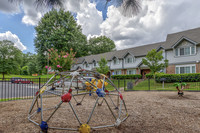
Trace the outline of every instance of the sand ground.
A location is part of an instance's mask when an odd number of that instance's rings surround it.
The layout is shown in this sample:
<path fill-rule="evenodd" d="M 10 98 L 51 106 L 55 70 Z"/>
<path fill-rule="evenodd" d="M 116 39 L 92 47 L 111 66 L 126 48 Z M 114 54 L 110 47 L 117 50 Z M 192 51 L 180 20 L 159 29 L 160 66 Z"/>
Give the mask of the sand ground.
<path fill-rule="evenodd" d="M 178 133 L 182 132 L 187 133 L 200 133 L 200 92 L 186 92 L 183 98 L 177 96 L 177 92 L 157 92 L 138 91 L 134 92 L 122 92 L 128 111 L 129 115 L 128 119 L 121 124 L 118 128 L 107 128 L 99 129 L 92 132 L 107 133 L 172 133 Z M 32 101 L 31 99 L 27 100 L 23 100 L 4 102 L 0 102 L 0 133 L 37 133 L 40 131 L 39 127 L 28 121 L 27 117 L 29 109 L 31 105 Z M 60 108 L 55 114 L 49 122 L 49 126 L 55 126 L 62 127 L 66 125 L 69 127 L 77 128 L 78 123 L 68 103 L 63 103 Z M 104 102 L 103 105 L 96 108 L 91 120 L 89 124 L 96 126 L 97 125 L 109 124 L 114 122 L 113 118 Z M 91 111 L 95 101 L 92 97 L 86 96 L 81 106 L 76 106 L 74 100 L 71 101 L 78 114 L 81 120 L 87 120 L 88 116 Z M 44 107 L 48 108 L 49 107 L 57 105 L 61 99 L 53 97 L 54 98 L 44 98 Z M 49 130 L 50 133 L 65 132 L 69 132 L 67 131 Z M 49 110 L 43 113 L 48 116 L 53 111 Z M 39 121 L 40 116 L 34 116 L 33 119 Z M 46 119 L 47 117 L 43 118 Z"/>

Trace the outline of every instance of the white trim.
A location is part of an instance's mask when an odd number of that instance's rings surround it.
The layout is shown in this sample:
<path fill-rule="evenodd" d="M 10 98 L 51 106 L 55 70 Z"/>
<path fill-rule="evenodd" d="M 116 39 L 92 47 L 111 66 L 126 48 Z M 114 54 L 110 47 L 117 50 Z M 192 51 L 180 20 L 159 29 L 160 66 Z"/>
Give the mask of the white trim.
<path fill-rule="evenodd" d="M 117 58 L 114 58 L 113 61 L 114 66 L 115 65 L 119 65 L 120 64 L 120 60 Z M 115 59 L 116 59 L 116 63 L 115 64 Z"/>
<path fill-rule="evenodd" d="M 171 47 L 174 48 L 178 45 L 179 45 L 179 43 L 183 40 L 189 41 L 191 43 L 195 45 L 197 45 L 197 42 L 193 41 L 188 38 L 183 36 L 184 37 L 182 37 Z"/>
<path fill-rule="evenodd" d="M 122 71 L 120 70 L 114 70 L 112 74 L 113 75 L 121 75 L 122 73 Z"/>
<path fill-rule="evenodd" d="M 196 73 L 196 64 L 188 64 L 186 65 L 176 65 L 175 68 L 175 72 L 176 74 L 180 74 L 180 67 L 190 67 L 190 73 L 192 73 L 192 69 L 193 65 L 195 68 L 195 72 L 193 73 Z M 176 69 L 176 68 L 178 68 L 178 73 Z"/>
<path fill-rule="evenodd" d="M 196 49 L 196 45 L 194 45 L 194 54 L 192 54 L 192 46 L 189 46 L 190 52 L 190 54 L 186 55 L 181 55 L 180 54 L 180 49 L 183 48 L 184 48 L 184 54 L 185 54 L 185 48 L 189 48 L 188 47 L 184 47 L 176 48 L 174 49 L 174 53 L 175 57 L 180 57 L 189 56 L 196 55 L 197 53 Z M 178 50 L 178 56 L 176 54 L 176 50 Z"/>
<path fill-rule="evenodd" d="M 137 74 L 136 73 L 136 69 L 127 69 L 126 74 L 129 75 L 130 75 L 129 71 L 130 72 L 131 70 L 131 74 Z"/>

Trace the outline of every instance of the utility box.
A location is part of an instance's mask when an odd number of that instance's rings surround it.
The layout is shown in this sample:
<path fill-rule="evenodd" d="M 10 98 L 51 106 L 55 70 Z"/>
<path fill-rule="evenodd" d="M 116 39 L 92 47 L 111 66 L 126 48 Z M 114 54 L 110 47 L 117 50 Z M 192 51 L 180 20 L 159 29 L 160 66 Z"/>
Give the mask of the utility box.
<path fill-rule="evenodd" d="M 128 82 L 127 85 L 127 89 L 129 90 L 133 89 L 133 82 Z"/>

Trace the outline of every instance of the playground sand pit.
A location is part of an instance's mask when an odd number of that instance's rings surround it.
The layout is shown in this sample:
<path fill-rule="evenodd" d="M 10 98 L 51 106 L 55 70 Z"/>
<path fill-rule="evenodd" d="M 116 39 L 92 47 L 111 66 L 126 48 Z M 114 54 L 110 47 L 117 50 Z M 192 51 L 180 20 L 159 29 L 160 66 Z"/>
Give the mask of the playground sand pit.
<path fill-rule="evenodd" d="M 128 119 L 122 123 L 118 128 L 104 128 L 93 131 L 93 132 L 106 133 L 144 133 L 153 133 L 186 132 L 195 133 L 200 132 L 200 93 L 196 92 L 185 92 L 184 97 L 178 97 L 176 92 L 139 92 L 124 92 L 122 93 L 125 100 L 129 115 Z M 39 127 L 28 121 L 27 117 L 30 106 L 31 106 L 32 100 L 17 100 L 19 101 L 0 102 L 0 133 L 37 133 L 40 131 Z M 61 127 L 66 125 L 70 125 L 67 127 L 77 127 L 78 123 L 70 108 L 66 108 L 69 106 L 68 103 L 63 103 L 60 109 L 59 109 L 48 123 L 49 125 L 54 126 Z M 89 125 L 103 125 L 104 123 L 109 124 L 114 122 L 112 117 L 110 117 L 110 114 L 104 102 L 103 105 L 96 108 Z M 86 96 L 81 106 L 75 106 L 72 99 L 72 103 L 76 110 L 81 120 L 87 119 L 89 114 L 92 109 L 92 105 L 94 105 L 95 100 L 92 100 L 92 97 Z M 58 97 L 54 97 L 52 98 L 43 98 L 44 102 L 44 106 L 48 107 L 59 104 L 60 98 Z M 49 133 L 66 132 L 68 133 L 70 131 L 49 130 Z M 49 111 L 44 112 L 48 116 Z M 32 117 L 37 121 L 40 119 Z"/>

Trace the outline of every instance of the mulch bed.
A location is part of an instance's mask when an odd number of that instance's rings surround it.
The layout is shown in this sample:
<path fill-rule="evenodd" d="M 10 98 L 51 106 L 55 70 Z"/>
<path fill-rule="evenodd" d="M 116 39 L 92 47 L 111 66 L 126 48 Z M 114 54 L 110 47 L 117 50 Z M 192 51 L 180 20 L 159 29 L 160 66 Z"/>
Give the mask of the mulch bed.
<path fill-rule="evenodd" d="M 178 97 L 177 92 L 147 92 L 140 91 L 136 92 L 124 92 L 122 93 L 125 100 L 129 115 L 128 119 L 124 122 L 117 128 L 104 128 L 93 131 L 93 132 L 106 133 L 170 133 L 174 133 L 184 132 L 195 133 L 200 132 L 200 93 L 196 92 L 185 92 L 183 97 Z M 41 130 L 36 126 L 27 120 L 28 113 L 32 100 L 17 100 L 19 101 L 0 102 L 0 133 L 37 133 Z M 62 127 L 66 125 L 69 127 L 77 127 L 78 123 L 67 103 L 63 103 L 61 107 L 55 114 L 49 122 L 49 125 Z M 93 116 L 89 124 L 94 126 L 106 124 L 112 124 L 114 121 L 105 103 L 103 105 L 96 108 Z M 73 99 L 72 103 L 76 110 L 82 121 L 86 121 L 91 111 L 95 101 L 92 97 L 87 96 L 84 100 L 81 106 L 76 106 Z M 61 98 L 58 97 L 51 98 L 44 98 L 44 107 L 46 108 L 54 106 L 58 104 Z M 49 110 L 44 112 L 45 114 L 44 119 L 46 119 L 53 110 Z M 65 132 L 69 132 L 67 131 L 49 130 L 50 133 Z M 37 116 L 33 117 L 36 121 L 39 121 L 39 116 L 35 115 Z"/>

